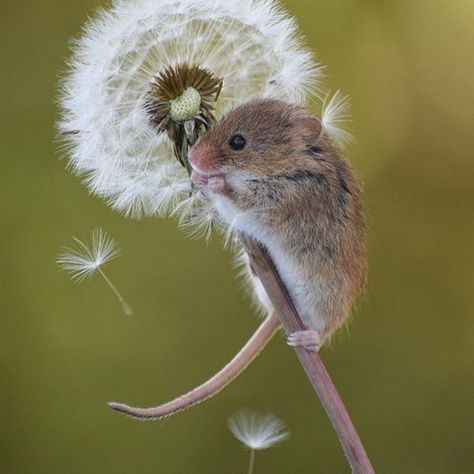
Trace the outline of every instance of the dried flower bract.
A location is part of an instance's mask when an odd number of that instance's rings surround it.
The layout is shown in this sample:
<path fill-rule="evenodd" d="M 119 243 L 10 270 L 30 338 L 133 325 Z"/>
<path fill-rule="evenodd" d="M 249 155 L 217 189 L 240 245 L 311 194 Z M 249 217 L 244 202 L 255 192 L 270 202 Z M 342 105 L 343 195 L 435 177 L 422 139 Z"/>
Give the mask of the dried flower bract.
<path fill-rule="evenodd" d="M 175 154 L 181 164 L 189 170 L 187 159 L 188 150 L 195 142 L 209 127 L 215 120 L 213 113 L 214 107 L 211 103 L 217 101 L 222 87 L 223 80 L 215 77 L 210 71 L 195 65 L 180 64 L 174 67 L 170 66 L 154 77 L 151 83 L 147 102 L 145 106 L 147 111 L 151 115 L 151 120 L 158 132 L 166 131 L 174 146 Z"/>

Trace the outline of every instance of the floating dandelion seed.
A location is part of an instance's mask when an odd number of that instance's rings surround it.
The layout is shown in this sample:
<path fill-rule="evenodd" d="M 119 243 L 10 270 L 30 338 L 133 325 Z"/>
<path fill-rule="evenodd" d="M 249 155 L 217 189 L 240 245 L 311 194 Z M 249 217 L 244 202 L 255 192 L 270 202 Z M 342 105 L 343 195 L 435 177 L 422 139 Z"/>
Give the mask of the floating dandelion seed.
<path fill-rule="evenodd" d="M 263 415 L 243 410 L 235 414 L 229 419 L 228 426 L 233 435 L 242 443 L 247 447 L 251 449 L 249 464 L 248 474 L 252 474 L 255 460 L 255 452 L 269 448 L 285 440 L 289 437 L 289 433 L 283 430 L 285 429 L 283 421 L 271 414 Z"/>
<path fill-rule="evenodd" d="M 126 315 L 131 316 L 132 312 L 128 304 L 104 272 L 102 268 L 108 262 L 117 257 L 119 252 L 115 241 L 107 235 L 103 229 L 98 228 L 92 231 L 90 245 L 73 236 L 74 246 L 70 248 L 64 248 L 63 252 L 57 256 L 57 263 L 61 269 L 68 271 L 74 281 L 80 282 L 94 275 L 96 272 L 100 274 L 119 300 Z"/>
<path fill-rule="evenodd" d="M 229 420 L 229 428 L 235 437 L 245 445 L 250 448 L 256 450 L 263 450 L 273 446 L 289 437 L 289 433 L 284 430 L 284 425 L 283 421 L 273 415 L 269 414 L 264 415 L 244 410 L 233 415 Z"/>
<path fill-rule="evenodd" d="M 62 118 L 58 126 L 68 143 L 71 168 L 81 177 L 92 192 L 106 199 L 113 208 L 131 216 L 175 214 L 181 220 L 180 209 L 192 216 L 191 222 L 197 222 L 197 213 L 203 204 L 202 200 L 192 201 L 196 208 L 189 214 L 189 206 L 178 207 L 180 203 L 187 200 L 191 192 L 187 171 L 178 161 L 186 165 L 187 149 L 213 120 L 240 103 L 255 97 L 270 97 L 303 104 L 309 91 L 321 95 L 317 90 L 322 68 L 314 61 L 312 53 L 302 46 L 295 21 L 273 0 L 175 0 L 114 0 L 110 10 L 105 10 L 87 24 L 81 39 L 76 42 L 69 72 L 62 84 Z M 204 215 L 209 216 L 204 204 Z"/>

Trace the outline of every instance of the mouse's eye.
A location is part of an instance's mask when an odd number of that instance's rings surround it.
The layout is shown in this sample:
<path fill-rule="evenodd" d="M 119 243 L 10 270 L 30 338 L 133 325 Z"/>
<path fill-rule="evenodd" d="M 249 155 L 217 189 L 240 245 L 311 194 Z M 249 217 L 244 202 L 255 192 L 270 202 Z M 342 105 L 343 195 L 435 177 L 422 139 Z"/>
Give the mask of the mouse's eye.
<path fill-rule="evenodd" d="M 232 136 L 229 142 L 229 145 L 235 150 L 241 150 L 245 147 L 246 143 L 246 142 L 245 138 L 241 135 L 237 134 L 233 136 Z"/>

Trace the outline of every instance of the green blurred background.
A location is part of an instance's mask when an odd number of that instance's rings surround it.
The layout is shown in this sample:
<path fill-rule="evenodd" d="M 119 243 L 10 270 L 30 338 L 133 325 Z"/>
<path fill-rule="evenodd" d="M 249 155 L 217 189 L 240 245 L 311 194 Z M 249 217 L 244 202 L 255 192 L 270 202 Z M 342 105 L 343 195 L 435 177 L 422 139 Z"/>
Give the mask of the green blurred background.
<path fill-rule="evenodd" d="M 7 473 L 245 473 L 247 454 L 227 430 L 226 417 L 243 406 L 274 413 L 285 420 L 292 438 L 280 447 L 257 455 L 256 473 L 348 473 L 339 444 L 292 351 L 278 337 L 246 373 L 212 401 L 163 422 L 143 424 L 109 411 L 104 402 L 113 399 L 147 405 L 164 401 L 203 380 L 229 360 L 258 324 L 236 279 L 230 257 L 216 237 L 210 244 L 185 238 L 173 221 L 150 219 L 137 222 L 124 219 L 89 194 L 58 158 L 54 136 L 56 82 L 68 53 L 68 42 L 98 5 L 98 1 L 2 1 L 0 20 L 1 54 L 1 199 L 2 205 L 0 313 L 0 471 Z M 473 149 L 474 3 L 470 0 L 349 1 L 285 1 L 330 74 L 329 84 L 353 95 L 353 130 L 358 140 L 347 152 L 365 184 L 371 280 L 348 333 L 342 334 L 321 353 L 348 407 L 379 474 L 474 473 L 473 420 L 474 381 L 473 258 L 474 222 Z M 132 318 L 125 318 L 111 292 L 99 278 L 78 287 L 55 267 L 55 254 L 74 235 L 85 236 L 96 225 L 103 226 L 119 243 L 124 255 L 109 266 L 109 274 L 136 311 Z"/>

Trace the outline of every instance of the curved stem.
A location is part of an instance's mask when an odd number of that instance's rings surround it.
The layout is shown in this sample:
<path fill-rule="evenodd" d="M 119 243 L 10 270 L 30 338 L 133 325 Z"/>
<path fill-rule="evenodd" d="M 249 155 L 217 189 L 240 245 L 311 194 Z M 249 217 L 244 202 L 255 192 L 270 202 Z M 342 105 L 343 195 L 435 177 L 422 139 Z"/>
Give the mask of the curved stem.
<path fill-rule="evenodd" d="M 139 408 L 116 402 L 109 402 L 108 405 L 113 409 L 131 417 L 141 419 L 155 420 L 163 418 L 198 404 L 220 392 L 223 388 L 236 378 L 241 372 L 247 368 L 271 339 L 280 326 L 280 321 L 276 314 L 272 312 L 263 322 L 251 338 L 235 357 L 220 371 L 203 384 L 181 396 L 180 396 L 169 402 L 159 406 L 150 408 Z"/>
<path fill-rule="evenodd" d="M 295 348 L 295 352 L 324 408 L 338 437 L 353 473 L 358 474 L 374 474 L 374 470 L 371 464 L 364 447 L 340 396 L 321 359 L 317 353 L 307 351 L 301 348 Z M 288 335 L 294 332 L 306 329 L 271 258 L 266 249 L 254 240 L 241 234 L 241 238 L 252 261 L 254 268 L 281 320 L 283 327 Z"/>

